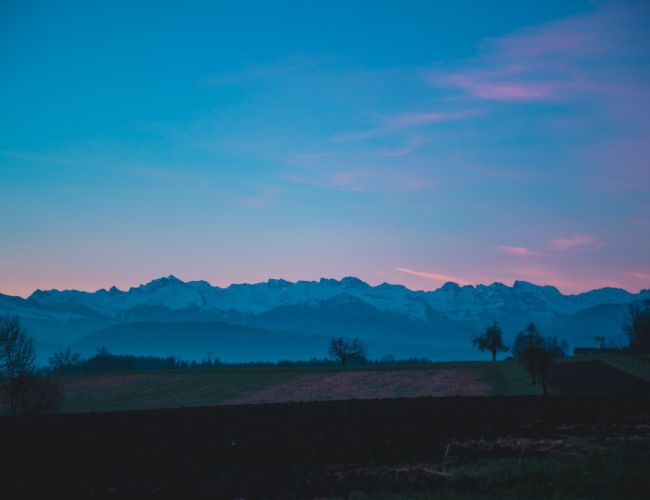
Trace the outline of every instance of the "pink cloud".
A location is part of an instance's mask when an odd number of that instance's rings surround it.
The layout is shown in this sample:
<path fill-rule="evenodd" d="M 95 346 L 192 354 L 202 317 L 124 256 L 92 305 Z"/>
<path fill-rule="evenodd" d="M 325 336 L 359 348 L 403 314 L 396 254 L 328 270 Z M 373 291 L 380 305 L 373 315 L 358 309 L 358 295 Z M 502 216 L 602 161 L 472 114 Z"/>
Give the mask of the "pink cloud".
<path fill-rule="evenodd" d="M 413 152 L 415 145 L 408 145 L 398 149 L 383 149 L 378 152 L 378 156 L 388 158 L 397 158 L 407 156 Z"/>
<path fill-rule="evenodd" d="M 344 171 L 329 173 L 325 173 L 316 171 L 299 174 L 291 174 L 284 176 L 285 180 L 297 184 L 301 184 L 318 187 L 326 189 L 335 189 L 344 191 L 361 192 L 366 190 L 358 184 L 358 177 L 352 171 Z"/>
<path fill-rule="evenodd" d="M 383 121 L 386 128 L 392 130 L 421 125 L 450 121 L 473 117 L 480 113 L 478 110 L 463 110 L 454 112 L 434 112 L 412 113 L 397 114 L 386 117 Z"/>
<path fill-rule="evenodd" d="M 425 112 L 405 113 L 387 116 L 383 117 L 379 122 L 378 126 L 364 130 L 337 133 L 331 139 L 336 142 L 343 142 L 367 139 L 385 135 L 394 132 L 413 127 L 462 120 L 474 117 L 480 115 L 483 111 L 476 109 L 469 109 L 465 110 L 446 112 Z"/>
<path fill-rule="evenodd" d="M 650 273 L 644 272 L 627 272 L 626 275 L 635 279 L 643 282 L 647 284 L 650 284 Z"/>
<path fill-rule="evenodd" d="M 496 82 L 484 81 L 485 76 L 483 72 L 470 72 L 448 75 L 439 81 L 466 91 L 475 97 L 490 100 L 527 100 L 544 99 L 550 97 L 554 94 L 554 90 L 552 86 L 548 84 L 542 84 L 510 81 Z"/>
<path fill-rule="evenodd" d="M 524 28 L 512 34 L 486 40 L 484 44 L 486 50 L 501 53 L 510 57 L 523 60 L 538 59 L 544 57 L 595 57 L 618 54 L 622 48 L 629 52 L 639 49 L 629 44 L 631 38 L 641 36 L 647 38 L 647 33 L 643 33 L 647 12 L 641 2 L 636 5 L 630 2 L 617 4 L 613 2 L 608 4 L 603 3 L 593 11 L 572 16 L 547 23 L 543 25 Z"/>
<path fill-rule="evenodd" d="M 433 280 L 441 282 L 453 282 L 457 283 L 461 285 L 467 285 L 471 284 L 469 281 L 455 277 L 443 274 L 438 273 L 428 272 L 419 271 L 401 267 L 393 268 L 400 272 L 415 276 Z"/>
<path fill-rule="evenodd" d="M 585 234 L 576 233 L 572 236 L 567 238 L 557 238 L 549 241 L 548 244 L 549 248 L 555 251 L 563 251 L 598 247 L 603 246 L 597 242 L 593 236 Z"/>
<path fill-rule="evenodd" d="M 362 173 L 352 170 L 344 170 L 342 171 L 334 172 L 328 175 L 327 174 L 327 178 L 333 185 L 338 186 L 344 187 L 357 186 L 358 184 L 359 177 L 361 177 Z M 356 190 L 362 190 L 361 188 L 357 187 Z"/>
<path fill-rule="evenodd" d="M 554 21 L 543 25 L 526 28 L 505 36 L 484 40 L 480 45 L 480 56 L 466 63 L 470 66 L 447 72 L 431 72 L 426 77 L 432 84 L 456 89 L 476 99 L 503 101 L 530 101 L 544 99 L 583 98 L 590 95 L 604 95 L 612 97 L 648 98 L 646 86 L 631 83 L 639 80 L 629 75 L 635 71 L 634 66 L 626 63 L 633 54 L 645 57 L 650 38 L 645 22 L 647 13 L 642 6 L 628 5 L 602 5 L 592 12 Z"/>
<path fill-rule="evenodd" d="M 508 255 L 515 256 L 521 256 L 525 257 L 540 256 L 545 255 L 544 253 L 532 250 L 526 247 L 516 246 L 511 246 L 501 245 L 496 248 L 497 250 Z"/>

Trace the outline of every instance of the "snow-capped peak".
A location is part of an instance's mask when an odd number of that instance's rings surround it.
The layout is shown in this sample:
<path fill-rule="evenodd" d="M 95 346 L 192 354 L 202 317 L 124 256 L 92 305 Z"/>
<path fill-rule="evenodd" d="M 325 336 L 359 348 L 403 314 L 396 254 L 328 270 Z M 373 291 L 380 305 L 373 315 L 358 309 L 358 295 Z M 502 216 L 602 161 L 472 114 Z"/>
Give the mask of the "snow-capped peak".
<path fill-rule="evenodd" d="M 318 281 L 305 281 L 291 282 L 280 278 L 254 284 L 237 284 L 222 288 L 210 285 L 206 280 L 185 282 L 170 274 L 124 292 L 114 287 L 92 293 L 72 290 L 66 291 L 36 291 L 26 300 L 41 305 L 77 305 L 103 313 L 113 314 L 139 306 L 159 306 L 174 310 L 193 308 L 206 311 L 235 311 L 248 314 L 258 314 L 280 306 L 327 300 L 344 295 L 363 301 L 380 310 L 406 315 L 413 318 L 425 320 L 432 310 L 460 319 L 497 317 L 501 314 L 532 314 L 544 319 L 556 314 L 573 313 L 599 304 L 629 302 L 640 296 L 620 289 L 606 288 L 575 295 L 564 295 L 554 286 L 541 286 L 523 281 L 515 281 L 511 287 L 500 283 L 488 285 L 464 286 L 450 282 L 431 292 L 415 292 L 403 286 L 384 283 L 378 286 L 372 286 L 356 277 L 349 276 L 340 280 L 323 278 Z"/>

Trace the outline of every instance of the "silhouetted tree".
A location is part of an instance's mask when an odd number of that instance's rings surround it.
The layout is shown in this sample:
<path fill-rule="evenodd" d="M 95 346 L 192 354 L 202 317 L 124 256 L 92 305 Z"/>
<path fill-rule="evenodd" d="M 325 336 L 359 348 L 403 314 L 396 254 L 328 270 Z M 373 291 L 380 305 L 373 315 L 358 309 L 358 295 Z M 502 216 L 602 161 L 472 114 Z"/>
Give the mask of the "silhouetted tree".
<path fill-rule="evenodd" d="M 342 337 L 336 337 L 331 339 L 328 350 L 329 357 L 337 358 L 344 367 L 348 360 L 356 358 L 365 358 L 367 353 L 365 345 L 363 341 L 357 338 L 350 339 L 346 339 Z"/>
<path fill-rule="evenodd" d="M 16 411 L 22 385 L 20 381 L 24 377 L 34 372 L 36 354 L 36 348 L 34 340 L 29 337 L 21 327 L 18 316 L 0 316 L 0 388 L 2 395 L 12 413 Z"/>
<path fill-rule="evenodd" d="M 34 340 L 27 335 L 20 325 L 19 318 L 15 316 L 4 315 L 0 317 L 0 377 L 4 380 L 15 378 L 23 374 L 29 373 L 33 372 L 36 355 L 36 346 Z"/>
<path fill-rule="evenodd" d="M 63 402 L 63 392 L 57 383 L 44 377 L 35 376 L 36 343 L 21 327 L 18 316 L 0 316 L 0 394 L 7 405 L 11 413 L 21 413 L 25 414 L 42 413 L 55 410 Z"/>
<path fill-rule="evenodd" d="M 108 349 L 104 346 L 100 346 L 97 350 L 93 360 L 96 367 L 97 371 L 107 371 L 111 369 L 111 358 L 112 356 Z"/>
<path fill-rule="evenodd" d="M 642 303 L 637 302 L 630 304 L 627 318 L 625 320 L 622 327 L 624 332 L 628 337 L 630 350 L 637 352 L 646 353 L 650 352 L 650 299 L 645 299 Z"/>
<path fill-rule="evenodd" d="M 493 362 L 495 362 L 497 353 L 508 350 L 503 340 L 502 332 L 496 321 L 492 325 L 487 328 L 484 334 L 474 337 L 473 344 L 481 351 L 487 351 L 491 353 Z"/>
<path fill-rule="evenodd" d="M 538 374 L 542 383 L 543 394 L 547 395 L 547 375 L 549 366 L 553 363 L 556 358 L 563 356 L 566 349 L 566 344 L 562 343 L 555 337 L 544 337 L 539 333 L 535 324 L 531 322 L 523 332 L 518 333 L 513 346 L 512 352 L 524 365 L 531 376 L 533 384 L 536 384 Z"/>
<path fill-rule="evenodd" d="M 62 374 L 70 373 L 78 369 L 81 362 L 81 355 L 77 352 L 72 351 L 69 347 L 63 350 L 55 352 L 48 360 L 51 369 L 53 373 Z"/>

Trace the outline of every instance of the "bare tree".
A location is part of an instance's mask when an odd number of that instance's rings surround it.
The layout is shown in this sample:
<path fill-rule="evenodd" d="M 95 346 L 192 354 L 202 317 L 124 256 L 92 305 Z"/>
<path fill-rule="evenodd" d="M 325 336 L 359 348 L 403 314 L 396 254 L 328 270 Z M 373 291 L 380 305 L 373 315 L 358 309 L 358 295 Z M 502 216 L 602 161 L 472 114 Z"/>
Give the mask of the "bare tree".
<path fill-rule="evenodd" d="M 643 303 L 630 303 L 628 316 L 623 324 L 623 330 L 629 339 L 629 346 L 632 351 L 646 353 L 650 352 L 650 299 L 646 299 Z"/>
<path fill-rule="evenodd" d="M 535 324 L 531 322 L 525 329 L 517 334 L 512 350 L 515 357 L 519 359 L 526 368 L 532 379 L 532 383 L 536 385 L 536 375 L 537 371 L 534 361 L 533 355 L 534 350 L 540 348 L 543 341 L 542 337 L 539 333 Z"/>
<path fill-rule="evenodd" d="M 55 352 L 48 360 L 50 366 L 53 373 L 62 374 L 71 373 L 81 362 L 81 355 L 77 352 L 72 351 L 69 347 L 63 350 Z"/>
<path fill-rule="evenodd" d="M 12 413 L 20 413 L 27 414 L 53 411 L 63 402 L 63 392 L 57 383 L 46 378 L 35 376 L 36 345 L 34 340 L 21 328 L 18 316 L 0 316 L 0 395 Z"/>
<path fill-rule="evenodd" d="M 342 337 L 336 337 L 331 339 L 328 350 L 329 357 L 337 358 L 344 367 L 348 360 L 355 358 L 365 358 L 367 352 L 366 347 L 363 341 L 357 338 L 350 339 L 346 339 Z"/>
<path fill-rule="evenodd" d="M 496 360 L 497 353 L 508 350 L 503 340 L 502 331 L 496 321 L 492 325 L 488 327 L 483 335 L 476 336 L 473 340 L 473 344 L 481 351 L 489 351 L 492 356 L 492 361 L 495 362 Z"/>
<path fill-rule="evenodd" d="M 33 371 L 36 357 L 36 346 L 34 340 L 29 337 L 20 325 L 19 318 L 15 316 L 4 315 L 0 317 L 0 380 L 7 380 Z"/>
<path fill-rule="evenodd" d="M 24 385 L 22 382 L 23 378 L 33 373 L 35 365 L 36 349 L 34 340 L 27 336 L 26 332 L 21 328 L 18 316 L 0 316 L 0 389 L 2 398 L 8 405 L 11 412 L 15 413 L 21 397 L 21 391 Z"/>
<path fill-rule="evenodd" d="M 561 342 L 555 337 L 544 337 L 539 333 L 535 324 L 531 322 L 526 329 L 518 334 L 513 347 L 513 353 L 524 365 L 530 374 L 532 379 L 533 384 L 536 384 L 537 374 L 541 378 L 543 394 L 547 395 L 547 375 L 548 369 L 552 364 L 556 358 L 564 356 L 566 349 L 566 344 Z"/>

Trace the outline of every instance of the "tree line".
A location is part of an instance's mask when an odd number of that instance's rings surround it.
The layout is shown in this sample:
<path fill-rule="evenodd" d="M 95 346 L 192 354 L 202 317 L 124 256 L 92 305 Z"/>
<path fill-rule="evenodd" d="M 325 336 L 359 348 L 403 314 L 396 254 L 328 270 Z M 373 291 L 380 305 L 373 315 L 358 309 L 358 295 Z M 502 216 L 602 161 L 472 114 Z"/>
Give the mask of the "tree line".
<path fill-rule="evenodd" d="M 568 345 L 555 337 L 546 337 L 540 334 L 536 325 L 532 322 L 523 330 L 518 333 L 511 348 L 506 345 L 503 336 L 503 332 L 496 321 L 485 329 L 484 333 L 473 338 L 473 345 L 481 351 L 490 353 L 494 363 L 499 352 L 511 352 L 525 367 L 530 375 L 533 385 L 540 381 L 542 385 L 543 394 L 547 394 L 547 376 L 549 368 L 555 360 L 566 355 Z M 646 356 L 650 354 L 650 300 L 646 300 L 630 304 L 627 316 L 622 326 L 622 330 L 628 337 L 628 351 Z M 599 336 L 594 339 L 601 349 L 605 341 L 604 337 Z"/>
<path fill-rule="evenodd" d="M 78 353 L 69 348 L 64 349 L 53 354 L 49 359 L 48 371 L 53 374 L 61 375 L 75 373 L 113 371 L 140 371 L 174 369 L 195 369 L 241 367 L 302 367 L 364 365 L 398 363 L 429 362 L 426 358 L 412 358 L 396 360 L 390 355 L 374 360 L 367 358 L 367 346 L 361 339 L 355 338 L 350 339 L 341 337 L 331 338 L 327 352 L 329 357 L 320 359 L 316 358 L 296 361 L 290 360 L 283 360 L 275 362 L 224 362 L 208 354 L 204 360 L 198 361 L 194 360 L 190 361 L 180 359 L 173 356 L 162 357 L 158 356 L 144 356 L 111 353 L 106 347 L 100 347 L 92 357 L 84 358 Z"/>
<path fill-rule="evenodd" d="M 140 356 L 124 354 L 111 354 L 106 347 L 100 347 L 94 356 L 83 359 L 79 353 L 73 351 L 69 348 L 54 353 L 49 359 L 51 373 L 60 374 L 87 372 L 116 371 L 139 371 L 169 369 L 185 369 L 227 367 L 261 367 L 282 366 L 286 367 L 297 366 L 324 366 L 356 364 L 379 364 L 403 362 L 419 362 L 427 360 L 415 358 L 397 361 L 391 356 L 386 356 L 378 360 L 370 360 L 367 356 L 367 348 L 365 342 L 358 338 L 333 337 L 329 343 L 327 352 L 329 357 L 322 359 L 313 358 L 305 361 L 292 361 L 228 363 L 213 358 L 209 354 L 205 360 L 199 361 L 189 361 L 181 360 L 173 356 L 164 357 L 152 356 Z"/>

